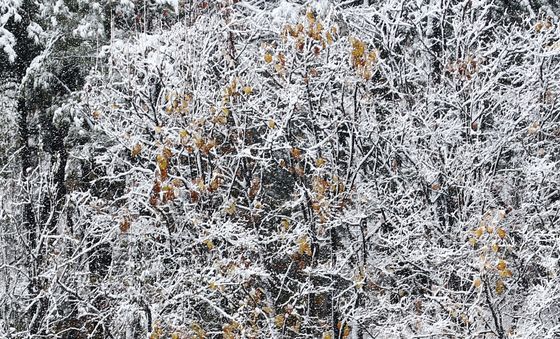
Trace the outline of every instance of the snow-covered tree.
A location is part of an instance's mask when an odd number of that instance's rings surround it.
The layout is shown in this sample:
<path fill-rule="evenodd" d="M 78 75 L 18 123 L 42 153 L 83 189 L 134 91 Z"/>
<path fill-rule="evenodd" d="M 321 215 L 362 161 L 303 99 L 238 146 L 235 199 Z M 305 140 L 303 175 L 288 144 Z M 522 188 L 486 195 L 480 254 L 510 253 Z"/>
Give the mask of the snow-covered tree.
<path fill-rule="evenodd" d="M 307 337 L 314 338 L 526 338 L 558 336 L 558 278 L 560 118 L 557 106 L 559 37 L 555 2 L 420 1 L 236 1 L 100 1 L 10 2 L 4 10 L 5 59 L 19 65 L 5 103 L 6 137 L 0 143 L 2 250 L 1 324 L 8 337 L 105 338 Z M 30 6 L 25 18 L 19 18 L 25 5 Z"/>

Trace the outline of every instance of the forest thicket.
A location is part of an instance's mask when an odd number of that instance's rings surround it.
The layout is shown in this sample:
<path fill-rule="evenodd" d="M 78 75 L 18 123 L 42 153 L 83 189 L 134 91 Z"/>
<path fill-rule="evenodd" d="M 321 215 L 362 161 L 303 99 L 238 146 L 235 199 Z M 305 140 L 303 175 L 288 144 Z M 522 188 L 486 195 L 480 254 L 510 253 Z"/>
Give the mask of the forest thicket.
<path fill-rule="evenodd" d="M 0 338 L 148 338 L 152 339 L 217 338 L 560 338 L 560 106 L 560 4 L 555 0 L 384 0 L 375 1 L 153 0 L 1 0 L 0 11 Z"/>

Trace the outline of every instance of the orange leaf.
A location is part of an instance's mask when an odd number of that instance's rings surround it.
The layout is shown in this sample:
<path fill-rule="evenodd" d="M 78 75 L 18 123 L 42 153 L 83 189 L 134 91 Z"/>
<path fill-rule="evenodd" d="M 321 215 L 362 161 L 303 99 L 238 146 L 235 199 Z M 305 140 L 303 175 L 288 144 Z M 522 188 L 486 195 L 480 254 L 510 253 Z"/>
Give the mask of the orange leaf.
<path fill-rule="evenodd" d="M 260 180 L 258 177 L 254 177 L 252 181 L 251 186 L 249 190 L 248 195 L 250 199 L 254 199 L 256 196 L 260 188 Z"/>
<path fill-rule="evenodd" d="M 291 149 L 290 153 L 294 159 L 299 160 L 301 157 L 302 152 L 299 148 L 295 148 L 295 147 Z"/>
<path fill-rule="evenodd" d="M 217 177 L 210 182 L 209 189 L 210 192 L 213 192 L 217 190 L 221 184 L 221 179 Z"/>
<path fill-rule="evenodd" d="M 131 224 L 129 219 L 128 218 L 124 218 L 122 222 L 120 224 L 120 229 L 121 233 L 127 233 L 130 228 Z"/>
<path fill-rule="evenodd" d="M 140 154 L 142 150 L 142 145 L 139 143 L 138 143 L 134 145 L 131 151 L 131 156 L 134 158 Z"/>

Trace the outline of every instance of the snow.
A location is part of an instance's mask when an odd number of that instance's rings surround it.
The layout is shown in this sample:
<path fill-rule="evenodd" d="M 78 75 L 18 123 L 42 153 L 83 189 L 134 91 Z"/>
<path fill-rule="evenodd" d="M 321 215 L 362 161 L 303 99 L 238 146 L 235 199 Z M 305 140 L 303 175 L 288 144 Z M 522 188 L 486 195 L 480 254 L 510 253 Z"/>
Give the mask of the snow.
<path fill-rule="evenodd" d="M 0 86 L 0 154 L 0 330 L 17 339 L 44 336 L 139 338 L 237 337 L 305 338 L 366 337 L 392 338 L 481 337 L 504 332 L 504 338 L 555 338 L 560 332 L 559 248 L 560 123 L 557 99 L 560 86 L 560 65 L 556 57 L 560 35 L 555 17 L 545 17 L 560 8 L 529 1 L 514 8 L 505 2 L 379 1 L 169 1 L 77 1 L 77 8 L 62 0 L 44 1 L 23 20 L 20 1 L 1 2 L 0 37 L 5 71 L 12 77 Z M 31 22 L 20 30 L 33 41 L 16 42 L 8 19 Z M 41 51 L 27 66 L 14 51 L 27 51 Z"/>

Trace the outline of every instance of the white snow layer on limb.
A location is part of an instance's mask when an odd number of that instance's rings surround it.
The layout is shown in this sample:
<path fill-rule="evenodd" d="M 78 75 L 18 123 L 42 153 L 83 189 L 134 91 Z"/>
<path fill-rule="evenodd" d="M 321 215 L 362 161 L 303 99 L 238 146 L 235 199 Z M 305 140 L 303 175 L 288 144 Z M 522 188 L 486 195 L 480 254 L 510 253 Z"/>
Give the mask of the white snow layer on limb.
<path fill-rule="evenodd" d="M 172 7 L 176 14 L 177 13 L 179 12 L 179 1 L 177 0 L 156 0 L 156 3 L 159 4 L 164 5 L 168 5 Z"/>
<path fill-rule="evenodd" d="M 296 24 L 301 17 L 302 11 L 304 12 L 307 7 L 315 11 L 318 16 L 325 17 L 332 8 L 331 2 L 327 0 L 315 0 L 308 3 L 308 7 L 295 3 L 284 0 L 281 0 L 277 7 L 272 10 L 270 14 L 272 18 L 272 24 L 277 27 L 281 27 L 286 24 Z"/>
<path fill-rule="evenodd" d="M 46 40 L 47 36 L 47 35 L 41 26 L 35 22 L 31 22 L 27 28 L 28 36 L 29 38 L 33 39 L 35 43 L 39 43 Z"/>
<path fill-rule="evenodd" d="M 3 26 L 7 23 L 9 19 L 13 16 L 15 21 L 18 22 L 21 18 L 17 11 L 22 4 L 22 0 L 3 0 L 0 4 L 0 14 L 1 12 L 0 21 L 0 25 Z"/>
<path fill-rule="evenodd" d="M 297 23 L 299 17 L 299 13 L 302 8 L 301 5 L 296 4 L 283 0 L 279 4 L 276 8 L 271 11 L 272 22 L 274 26 L 280 27 L 285 24 L 288 23 L 292 24 Z"/>
<path fill-rule="evenodd" d="M 3 28 L 0 28 L 0 46 L 7 55 L 10 62 L 14 62 L 17 56 L 14 49 L 15 43 L 15 39 L 14 35 L 10 32 Z"/>
<path fill-rule="evenodd" d="M 14 62 L 17 56 L 14 49 L 15 43 L 15 38 L 13 34 L 4 28 L 7 22 L 13 17 L 14 21 L 18 22 L 21 20 L 21 16 L 17 12 L 22 3 L 22 0 L 3 0 L 0 4 L 0 46 L 7 55 L 10 62 Z"/>
<path fill-rule="evenodd" d="M 235 16 L 235 25 L 201 7 L 198 18 L 162 28 L 160 33 L 127 35 L 116 29 L 111 45 L 101 50 L 110 60 L 90 73 L 81 109 L 91 115 L 92 136 L 84 148 L 66 138 L 70 157 L 82 160 L 67 164 L 67 181 L 79 179 L 71 200 L 79 213 L 67 212 L 74 221 L 75 234 L 59 234 L 71 244 L 84 241 L 76 249 L 91 266 L 67 265 L 69 274 L 59 275 L 60 283 L 82 293 L 76 308 L 85 310 L 117 337 L 146 337 L 149 318 L 155 335 L 160 337 L 157 330 L 184 331 L 195 320 L 210 336 L 228 332 L 222 320 L 246 324 L 261 315 L 257 337 L 276 337 L 286 328 L 286 337 L 335 337 L 325 330 L 338 326 L 343 334 L 386 337 L 475 336 L 495 331 L 491 311 L 495 311 L 507 332 L 515 320 L 519 338 L 552 337 L 557 329 L 558 283 L 556 212 L 559 201 L 554 199 L 557 181 L 557 110 L 558 66 L 552 55 L 536 54 L 555 40 L 550 30 L 538 35 L 523 26 L 507 37 L 500 28 L 490 34 L 489 15 L 435 1 L 413 3 L 400 0 L 374 4 L 368 9 L 340 6 L 331 13 L 327 1 L 306 1 L 303 6 L 281 1 L 274 15 L 249 1 L 239 4 L 259 16 Z M 443 17 L 450 22 L 456 22 L 440 52 L 444 69 L 434 70 L 431 44 L 440 38 L 426 23 Z M 334 300 L 342 323 L 327 324 L 334 308 L 323 303 L 324 315 L 305 312 L 316 305 L 313 295 Z M 73 117 L 76 130 L 83 122 L 67 101 L 56 101 L 55 124 Z M 92 267 L 103 245 L 113 249 L 108 273 L 98 274 Z M 268 31 L 295 19 L 305 30 L 280 38 Z M 48 53 L 35 60 L 30 71 L 39 80 L 54 60 Z M 66 309 L 67 291 L 51 289 L 50 310 Z M 45 260 L 44 278 L 52 280 L 53 263 L 75 260 L 57 247 L 56 260 Z M 53 172 L 47 161 L 29 171 L 32 184 Z M 238 51 L 236 63 L 228 62 L 225 26 L 234 33 L 231 42 Z M 106 308 L 93 309 L 87 303 L 108 294 Z M 376 76 L 368 78 L 358 73 L 370 64 Z M 331 17 L 349 25 L 331 26 Z M 513 212 L 498 211 L 510 204 Z M 473 51 L 463 56 L 456 49 Z M 303 327 L 300 335 L 292 324 Z"/>
<path fill-rule="evenodd" d="M 90 39 L 104 35 L 104 28 L 102 22 L 96 18 L 96 15 L 89 15 L 81 20 L 79 26 L 72 32 L 76 35 L 84 39 L 88 38 Z"/>
<path fill-rule="evenodd" d="M 60 37 L 58 36 L 54 36 L 47 42 L 46 47 L 41 53 L 33 59 L 29 67 L 27 68 L 26 73 L 22 81 L 22 84 L 25 85 L 30 81 L 32 81 L 32 88 L 45 88 L 45 89 L 49 87 L 52 79 L 53 78 L 51 73 L 45 70 L 45 63 L 51 55 L 53 47 L 56 42 Z"/>

